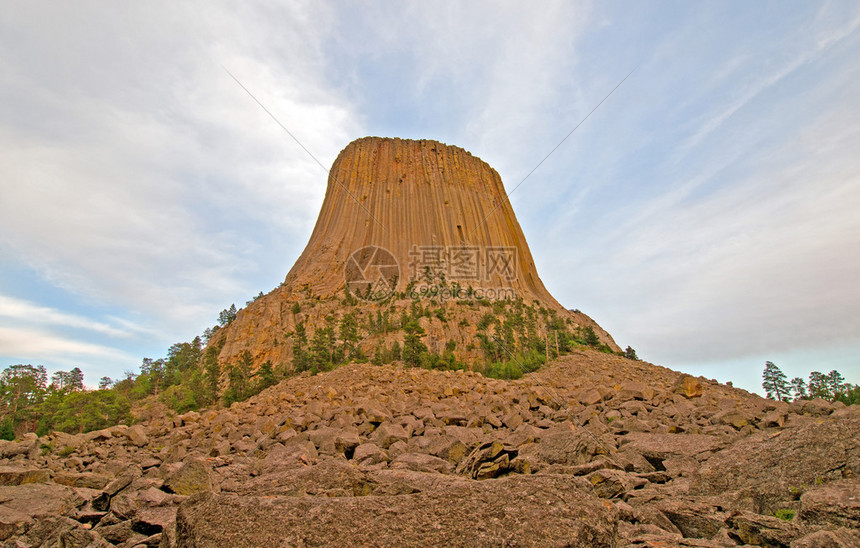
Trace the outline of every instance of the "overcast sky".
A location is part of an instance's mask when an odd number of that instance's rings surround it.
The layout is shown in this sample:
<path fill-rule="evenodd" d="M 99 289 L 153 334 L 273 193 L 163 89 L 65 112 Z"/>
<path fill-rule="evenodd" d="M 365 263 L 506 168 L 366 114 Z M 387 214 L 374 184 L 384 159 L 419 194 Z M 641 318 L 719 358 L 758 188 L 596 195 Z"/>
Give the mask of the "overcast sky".
<path fill-rule="evenodd" d="M 623 346 L 632 345 L 646 360 L 758 391 L 764 360 L 775 361 L 789 377 L 838 368 L 850 381 L 860 383 L 860 6 L 857 2 L 517 2 L 242 2 L 238 6 L 208 2 L 28 2 L 5 1 L 0 18 L 0 364 L 43 363 L 50 371 L 81 366 L 88 384 L 138 368 L 142 357 L 163 357 L 169 344 L 189 340 L 214 323 L 220 310 L 280 284 L 310 236 L 324 194 L 327 174 L 224 72 L 228 69 L 327 167 L 350 140 L 367 135 L 434 139 L 463 147 L 497 168 L 509 192 L 633 69 L 637 70 L 510 196 L 543 280 L 556 299 L 591 315 Z"/>

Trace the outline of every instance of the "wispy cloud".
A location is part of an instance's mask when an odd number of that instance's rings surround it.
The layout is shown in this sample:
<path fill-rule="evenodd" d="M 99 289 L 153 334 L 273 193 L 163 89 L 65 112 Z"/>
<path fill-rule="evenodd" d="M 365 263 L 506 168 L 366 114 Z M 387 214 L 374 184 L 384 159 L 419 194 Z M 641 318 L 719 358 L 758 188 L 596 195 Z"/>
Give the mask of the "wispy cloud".
<path fill-rule="evenodd" d="M 53 308 L 41 306 L 16 298 L 0 295 L 0 317 L 13 320 L 17 323 L 51 325 L 77 328 L 104 334 L 113 337 L 129 337 L 131 334 L 130 330 L 118 328 L 102 322 L 98 322 L 82 316 L 66 313 Z M 135 330 L 132 323 L 126 322 L 127 326 Z"/>
<path fill-rule="evenodd" d="M 131 357 L 123 351 L 103 345 L 83 342 L 76 339 L 59 336 L 43 330 L 22 328 L 0 327 L 0 350 L 4 355 L 15 356 L 25 356 L 34 361 L 46 360 L 66 364 L 76 363 L 76 360 L 88 360 L 92 358 L 101 358 L 127 362 Z"/>

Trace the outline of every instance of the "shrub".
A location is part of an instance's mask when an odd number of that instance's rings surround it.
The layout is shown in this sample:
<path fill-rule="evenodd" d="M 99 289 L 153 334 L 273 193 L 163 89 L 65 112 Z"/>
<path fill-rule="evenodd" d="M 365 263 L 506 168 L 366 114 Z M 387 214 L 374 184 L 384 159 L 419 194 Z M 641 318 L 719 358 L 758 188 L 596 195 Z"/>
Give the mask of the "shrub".
<path fill-rule="evenodd" d="M 775 517 L 783 520 L 790 521 L 795 517 L 796 511 L 792 509 L 786 508 L 780 508 L 774 513 Z"/>

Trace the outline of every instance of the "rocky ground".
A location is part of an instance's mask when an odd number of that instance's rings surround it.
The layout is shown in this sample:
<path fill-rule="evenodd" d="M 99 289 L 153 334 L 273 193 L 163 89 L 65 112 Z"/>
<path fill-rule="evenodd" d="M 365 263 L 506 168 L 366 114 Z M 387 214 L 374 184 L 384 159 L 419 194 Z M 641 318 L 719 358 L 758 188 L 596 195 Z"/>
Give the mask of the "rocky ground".
<path fill-rule="evenodd" d="M 202 547 L 360 545 L 719 547 L 743 545 L 809 547 L 860 547 L 860 408 L 814 400 L 788 404 L 771 401 L 716 382 L 589 350 L 566 356 L 516 382 L 487 379 L 478 374 L 350 364 L 331 373 L 293 378 L 231 408 L 152 418 L 144 423 L 73 436 L 59 433 L 0 444 L 0 538 L 4 546 L 181 546 Z"/>

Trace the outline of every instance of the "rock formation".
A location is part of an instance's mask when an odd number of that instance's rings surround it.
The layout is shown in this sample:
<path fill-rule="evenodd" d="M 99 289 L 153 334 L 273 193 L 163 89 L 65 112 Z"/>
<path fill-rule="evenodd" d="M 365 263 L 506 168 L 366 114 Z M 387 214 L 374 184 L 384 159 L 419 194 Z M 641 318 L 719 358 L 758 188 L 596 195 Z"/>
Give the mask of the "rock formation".
<path fill-rule="evenodd" d="M 860 409 L 822 401 L 776 402 L 703 378 L 695 378 L 646 363 L 584 348 L 516 381 L 495 380 L 470 371 L 435 371 L 391 365 L 348 364 L 327 375 L 300 374 L 232 407 L 172 416 L 156 413 L 148 422 L 75 435 L 59 433 L 0 443 L 0 545 L 9 546 L 233 547 L 238 546 L 428 546 L 721 547 L 746 545 L 776 547 L 860 547 Z"/>
<path fill-rule="evenodd" d="M 444 272 L 449 281 L 458 281 L 479 291 L 491 291 L 491 301 L 495 295 L 523 298 L 527 303 L 536 300 L 557 310 L 563 309 L 546 290 L 538 275 L 526 241 L 515 216 L 498 173 L 490 166 L 461 148 L 429 140 L 412 140 L 368 137 L 351 142 L 335 160 L 330 172 L 327 192 L 314 230 L 304 251 L 285 279 L 285 285 L 295 288 L 309 288 L 316 294 L 324 297 L 339 294 L 344 290 L 344 268 L 351 253 L 367 246 L 380 247 L 392 253 L 402 271 L 396 289 L 403 292 L 412 277 L 420 279 L 426 267 Z M 439 265 L 432 261 L 440 251 Z M 502 263 L 507 258 L 512 264 Z"/>
<path fill-rule="evenodd" d="M 582 312 L 567 310 L 549 294 L 538 275 L 535 264 L 496 170 L 463 149 L 434 141 L 366 137 L 350 143 L 337 157 L 330 172 L 327 191 L 315 228 L 306 247 L 281 286 L 240 311 L 235 321 L 219 332 L 212 342 L 220 347 L 220 361 L 230 363 L 247 350 L 258 364 L 268 359 L 276 364 L 292 361 L 292 334 L 300 322 L 311 332 L 325 325 L 325 317 L 343 314 L 342 300 L 349 291 L 361 301 L 355 312 L 364 322 L 382 308 L 397 316 L 417 298 L 443 308 L 448 321 L 442 322 L 429 317 L 420 319 L 428 348 L 443 348 L 450 340 L 460 344 L 454 352 L 466 364 L 484 361 L 482 353 L 465 349 L 477 335 L 473 327 L 489 309 L 488 303 L 507 299 L 550 311 L 571 327 L 591 327 L 611 350 L 620 350 L 610 336 Z M 366 354 L 384 338 L 369 329 L 362 333 Z M 545 323 L 537 326 L 537 336 L 545 336 L 549 329 Z M 466 300 L 478 303 L 475 307 L 456 306 Z"/>

